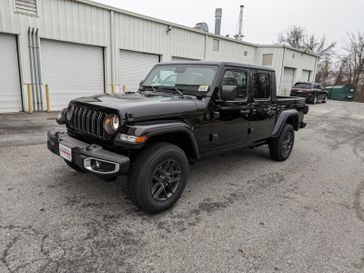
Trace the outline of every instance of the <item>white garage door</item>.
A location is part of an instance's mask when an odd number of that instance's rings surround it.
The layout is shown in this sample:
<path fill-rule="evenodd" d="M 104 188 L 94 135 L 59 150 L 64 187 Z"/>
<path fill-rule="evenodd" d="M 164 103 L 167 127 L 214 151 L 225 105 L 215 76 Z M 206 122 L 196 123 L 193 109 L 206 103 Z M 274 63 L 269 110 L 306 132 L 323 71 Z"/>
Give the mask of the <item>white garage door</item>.
<path fill-rule="evenodd" d="M 308 82 L 310 81 L 310 77 L 311 71 L 307 70 L 302 70 L 302 72 L 301 81 Z"/>
<path fill-rule="evenodd" d="M 123 50 L 120 50 L 120 82 L 121 86 L 125 85 L 126 91 L 129 92 L 135 92 L 138 90 L 140 82 L 145 79 L 150 70 L 159 62 L 159 55 L 148 54 Z"/>
<path fill-rule="evenodd" d="M 17 49 L 15 37 L 16 36 L 4 34 L 0 34 L 0 112 L 16 112 L 22 110 L 21 99 L 21 91 L 19 73 L 18 64 Z"/>
<path fill-rule="evenodd" d="M 288 95 L 294 83 L 293 80 L 294 82 L 295 69 L 285 67 L 284 70 L 283 78 L 281 86 L 281 95 Z"/>
<path fill-rule="evenodd" d="M 197 59 L 186 58 L 173 56 L 172 59 L 172 61 L 180 62 L 189 61 L 200 61 Z"/>
<path fill-rule="evenodd" d="M 67 106 L 70 101 L 78 97 L 87 96 L 104 93 L 104 79 L 103 50 L 101 47 L 97 47 L 68 43 L 45 40 L 41 40 L 41 55 L 43 82 L 49 86 L 51 110 L 59 110 Z"/>

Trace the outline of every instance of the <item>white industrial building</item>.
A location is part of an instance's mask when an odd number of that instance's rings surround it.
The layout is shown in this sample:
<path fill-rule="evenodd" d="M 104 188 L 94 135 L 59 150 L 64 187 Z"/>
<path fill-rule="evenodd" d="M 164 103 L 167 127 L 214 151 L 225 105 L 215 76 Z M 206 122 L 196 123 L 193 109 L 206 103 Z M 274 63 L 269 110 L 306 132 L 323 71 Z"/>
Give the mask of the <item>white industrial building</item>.
<path fill-rule="evenodd" d="M 66 106 L 69 100 L 76 97 L 101 93 L 111 93 L 113 88 L 115 92 L 136 91 L 140 82 L 157 62 L 188 60 L 228 61 L 269 66 L 276 70 L 279 94 L 285 95 L 296 80 L 313 81 L 316 71 L 317 56 L 293 49 L 276 45 L 259 45 L 237 40 L 137 14 L 85 0 L 0 0 L 0 112 L 28 111 L 27 85 L 31 84 L 34 111 L 45 109 L 44 85 L 49 84 L 51 110 L 58 110 Z"/>

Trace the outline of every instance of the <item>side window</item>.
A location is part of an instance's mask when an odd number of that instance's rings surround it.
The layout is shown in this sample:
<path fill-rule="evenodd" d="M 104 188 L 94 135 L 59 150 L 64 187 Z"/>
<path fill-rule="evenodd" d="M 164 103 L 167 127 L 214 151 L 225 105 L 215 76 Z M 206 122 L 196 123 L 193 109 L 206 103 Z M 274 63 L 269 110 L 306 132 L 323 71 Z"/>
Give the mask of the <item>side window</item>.
<path fill-rule="evenodd" d="M 266 73 L 260 72 L 256 73 L 255 73 L 253 77 L 253 95 L 254 99 L 269 99 L 271 94 L 270 81 L 270 75 Z"/>
<path fill-rule="evenodd" d="M 245 99 L 247 95 L 247 73 L 242 71 L 228 70 L 227 70 L 224 75 L 221 85 L 236 85 L 238 89 L 238 98 L 241 99 Z"/>

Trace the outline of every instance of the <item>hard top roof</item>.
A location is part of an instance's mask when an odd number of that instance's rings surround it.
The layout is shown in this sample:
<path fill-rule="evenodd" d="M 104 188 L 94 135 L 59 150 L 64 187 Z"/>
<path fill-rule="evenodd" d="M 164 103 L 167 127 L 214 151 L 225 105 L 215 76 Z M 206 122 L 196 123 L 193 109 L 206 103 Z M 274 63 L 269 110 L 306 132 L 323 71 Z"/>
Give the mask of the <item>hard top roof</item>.
<path fill-rule="evenodd" d="M 213 65 L 221 67 L 226 66 L 237 67 L 244 68 L 261 70 L 272 71 L 274 72 L 275 70 L 269 67 L 261 66 L 232 62 L 227 62 L 207 61 L 177 61 L 175 62 L 165 62 L 157 64 L 158 65 L 206 65 Z"/>

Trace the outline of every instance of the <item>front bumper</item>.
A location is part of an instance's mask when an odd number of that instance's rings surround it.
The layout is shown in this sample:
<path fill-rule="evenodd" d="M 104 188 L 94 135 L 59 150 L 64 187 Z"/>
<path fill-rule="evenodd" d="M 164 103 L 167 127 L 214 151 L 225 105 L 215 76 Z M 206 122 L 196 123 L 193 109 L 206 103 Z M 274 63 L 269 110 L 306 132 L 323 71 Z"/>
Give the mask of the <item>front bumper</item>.
<path fill-rule="evenodd" d="M 84 171 L 96 174 L 96 175 L 105 177 L 116 176 L 128 173 L 130 161 L 129 157 L 108 151 L 98 145 L 86 143 L 72 137 L 65 133 L 58 132 L 53 134 L 48 130 L 48 135 L 47 146 L 50 151 L 59 156 L 60 154 L 59 149 L 59 145 L 62 144 L 72 149 L 71 151 L 72 155 L 72 163 Z"/>

